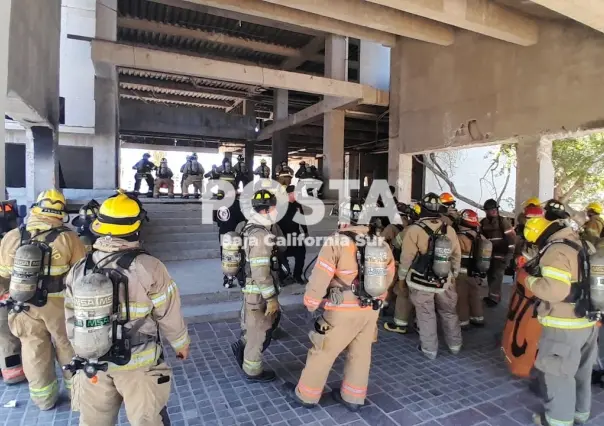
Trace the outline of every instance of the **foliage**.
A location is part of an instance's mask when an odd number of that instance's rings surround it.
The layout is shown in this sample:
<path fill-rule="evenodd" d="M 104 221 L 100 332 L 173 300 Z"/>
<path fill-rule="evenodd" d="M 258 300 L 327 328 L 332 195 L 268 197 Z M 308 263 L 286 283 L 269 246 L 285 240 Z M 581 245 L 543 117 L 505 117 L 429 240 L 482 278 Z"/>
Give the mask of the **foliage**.
<path fill-rule="evenodd" d="M 555 197 L 565 203 L 577 203 L 584 204 L 590 200 L 596 199 L 604 190 L 604 133 L 596 133 L 581 138 L 561 140 L 554 142 L 552 159 L 554 164 L 555 174 Z"/>
<path fill-rule="evenodd" d="M 167 153 L 164 151 L 152 151 L 150 152 L 151 156 L 151 160 L 155 165 L 159 167 L 159 166 L 161 159 L 166 157 Z"/>

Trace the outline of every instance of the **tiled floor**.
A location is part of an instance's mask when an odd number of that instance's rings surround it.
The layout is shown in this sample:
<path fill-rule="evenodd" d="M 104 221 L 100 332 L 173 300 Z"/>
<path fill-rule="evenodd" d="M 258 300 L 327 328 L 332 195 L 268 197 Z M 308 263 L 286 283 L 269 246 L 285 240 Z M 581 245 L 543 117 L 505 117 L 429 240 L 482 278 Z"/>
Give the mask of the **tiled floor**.
<path fill-rule="evenodd" d="M 531 412 L 539 408 L 539 401 L 526 390 L 526 382 L 509 378 L 495 341 L 495 325 L 502 323 L 503 308 L 487 317 L 492 326 L 481 330 L 473 330 L 464 335 L 464 350 L 456 358 L 443 349 L 435 361 L 429 361 L 416 350 L 418 335 L 403 336 L 380 332 L 379 341 L 374 347 L 369 393 L 369 405 L 357 413 L 350 413 L 326 396 L 320 408 L 309 410 L 298 405 L 285 396 L 282 389 L 282 380 L 296 381 L 304 364 L 308 345 L 309 323 L 304 313 L 287 313 L 282 325 L 288 336 L 272 344 L 266 354 L 266 363 L 278 373 L 280 379 L 272 384 L 246 384 L 231 355 L 230 344 L 239 333 L 237 320 L 190 325 L 192 340 L 191 358 L 183 363 L 175 360 L 172 350 L 167 350 L 168 361 L 174 367 L 175 379 L 168 410 L 173 425 L 229 425 L 328 426 L 345 424 L 379 426 L 399 425 L 450 426 L 513 426 L 530 424 Z M 68 402 L 63 402 L 57 409 L 41 413 L 29 403 L 26 385 L 7 388 L 0 384 L 0 421 L 6 425 L 54 424 L 59 425 L 78 424 L 77 413 L 70 413 Z M 591 425 L 604 425 L 604 389 L 594 388 Z M 343 359 L 339 357 L 329 380 L 330 384 L 337 385 L 341 379 Z M 17 408 L 1 408 L 10 399 L 17 399 Z M 126 423 L 125 414 L 121 413 L 120 421 Z"/>

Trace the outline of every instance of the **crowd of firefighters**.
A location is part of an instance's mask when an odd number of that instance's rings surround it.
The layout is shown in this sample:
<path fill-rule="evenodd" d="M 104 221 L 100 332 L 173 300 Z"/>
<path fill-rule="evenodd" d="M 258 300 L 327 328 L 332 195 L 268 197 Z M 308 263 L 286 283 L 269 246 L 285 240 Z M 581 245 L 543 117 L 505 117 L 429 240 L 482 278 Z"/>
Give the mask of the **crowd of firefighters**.
<path fill-rule="evenodd" d="M 592 367 L 597 358 L 597 327 L 602 307 L 596 297 L 590 297 L 590 260 L 604 235 L 601 204 L 591 203 L 587 209 L 588 221 L 578 230 L 561 202 L 529 199 L 514 228 L 493 199 L 483 205 L 486 217 L 480 221 L 477 212 L 469 209 L 457 212 L 453 195 L 428 193 L 414 207 L 397 202 L 393 189 L 372 206 L 360 199 L 350 199 L 332 211 L 338 216 L 338 229 L 322 246 L 304 292 L 304 304 L 313 318 L 307 362 L 297 383 L 285 383 L 286 392 L 307 409 L 318 405 L 330 371 L 337 356 L 347 349 L 342 385 L 331 392 L 334 399 L 353 412 L 365 405 L 373 344 L 377 339 L 379 312 L 391 310 L 392 320 L 384 322 L 384 330 L 402 334 L 417 330 L 421 341 L 417 349 L 431 361 L 438 356 L 437 315 L 450 353 L 458 354 L 462 348 L 462 329 L 484 326 L 483 304 L 490 308 L 500 304 L 503 277 L 510 264 L 525 278 L 524 285 L 539 300 L 538 317 L 543 329 L 534 366 L 545 408 L 534 416 L 535 424 L 555 426 L 586 422 L 590 416 Z M 83 425 L 113 425 L 123 401 L 131 425 L 168 425 L 166 406 L 173 376 L 165 361 L 162 338 L 181 360 L 188 358 L 190 339 L 181 312 L 179 291 L 164 265 L 141 247 L 140 233 L 146 214 L 138 197 L 120 191 L 99 205 L 92 202 L 82 207 L 77 225 L 83 238 L 65 225 L 66 201 L 62 192 L 52 189 L 39 194 L 25 225 L 6 232 L 0 243 L 0 285 L 3 290 L 0 313 L 0 368 L 5 384 L 28 380 L 31 399 L 42 411 L 53 408 L 59 397 L 59 382 L 55 374 L 55 356 L 63 368 L 63 382 Z M 230 221 L 236 228 L 223 234 L 221 241 L 223 270 L 240 281 L 243 297 L 240 339 L 232 344 L 233 354 L 247 381 L 270 382 L 277 376 L 262 363 L 262 354 L 270 344 L 280 320 L 279 288 L 285 253 L 268 238 L 278 232 L 276 191 L 287 185 L 294 211 L 298 210 L 289 181 L 282 180 L 278 188 L 260 188 L 252 194 L 250 219 Z M 203 173 L 191 157 L 183 167 L 187 182 Z M 373 217 L 374 208 L 395 205 L 396 214 Z M 488 293 L 482 298 L 482 282 L 487 281 Z M 220 173 L 230 174 L 230 164 L 224 164 Z"/>
<path fill-rule="evenodd" d="M 305 161 L 301 161 L 297 173 L 290 168 L 287 161 L 283 161 L 277 165 L 273 174 L 265 159 L 261 159 L 260 164 L 251 174 L 245 159 L 242 155 L 238 155 L 236 164 L 232 165 L 230 157 L 225 157 L 220 166 L 213 164 L 210 171 L 206 172 L 203 166 L 198 160 L 198 155 L 194 153 L 186 157 L 186 162 L 181 166 L 180 171 L 182 175 L 181 182 L 181 195 L 183 199 L 190 199 L 189 190 L 193 185 L 193 196 L 199 199 L 204 192 L 204 178 L 208 179 L 207 186 L 212 188 L 212 181 L 218 180 L 229 181 L 237 190 L 241 184 L 245 187 L 252 179 L 253 175 L 263 179 L 273 178 L 281 184 L 285 186 L 289 185 L 294 177 L 304 182 L 312 179 L 322 181 L 321 177 L 315 165 L 307 165 Z M 135 172 L 135 179 L 134 192 L 138 197 L 142 180 L 146 180 L 148 188 L 147 197 L 159 198 L 161 188 L 167 188 L 169 198 L 174 198 L 174 174 L 168 166 L 167 158 L 162 158 L 158 167 L 150 160 L 151 155 L 145 152 L 142 157 L 132 168 Z M 318 187 L 317 192 L 312 195 L 319 196 L 323 194 Z"/>

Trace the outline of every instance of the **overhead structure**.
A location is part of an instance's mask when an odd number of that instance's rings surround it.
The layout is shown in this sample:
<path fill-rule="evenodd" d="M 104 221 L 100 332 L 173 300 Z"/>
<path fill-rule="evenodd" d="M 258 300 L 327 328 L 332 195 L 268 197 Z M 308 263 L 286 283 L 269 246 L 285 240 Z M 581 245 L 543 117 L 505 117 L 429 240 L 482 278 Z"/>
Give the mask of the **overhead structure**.
<path fill-rule="evenodd" d="M 407 0 L 367 0 L 371 3 L 420 16 L 512 43 L 528 47 L 538 42 L 538 25 L 534 20 L 523 14 L 500 6 L 491 0 L 453 0 L 429 1 Z M 577 6 L 571 7 L 572 2 L 567 0 L 551 1 L 543 0 L 536 3 L 558 3 L 567 5 L 569 9 L 582 9 Z M 601 15 L 598 24 L 604 29 L 604 15 Z M 330 0 L 330 9 L 332 10 L 332 1 Z"/>
<path fill-rule="evenodd" d="M 92 56 L 94 64 L 110 64 L 120 67 L 128 67 L 160 72 L 201 77 L 290 90 L 294 90 L 328 96 L 345 97 L 360 99 L 360 103 L 384 106 L 388 106 L 388 92 L 378 90 L 371 87 L 350 82 L 254 66 L 243 65 L 234 63 L 139 47 L 99 40 L 92 40 Z"/>
<path fill-rule="evenodd" d="M 441 23 L 432 21 L 394 9 L 385 8 L 375 4 L 364 1 L 334 0 L 264 0 L 265 2 L 313 14 L 326 18 L 343 21 L 353 25 L 357 25 L 390 34 L 397 35 L 446 46 L 451 45 L 455 39 L 453 29 Z M 346 36 L 354 36 L 351 34 L 342 34 L 334 32 L 333 33 Z"/>
<path fill-rule="evenodd" d="M 556 12 L 597 30 L 604 33 L 604 2 L 597 0 L 581 0 L 577 1 L 569 0 L 532 0 L 533 2 Z"/>

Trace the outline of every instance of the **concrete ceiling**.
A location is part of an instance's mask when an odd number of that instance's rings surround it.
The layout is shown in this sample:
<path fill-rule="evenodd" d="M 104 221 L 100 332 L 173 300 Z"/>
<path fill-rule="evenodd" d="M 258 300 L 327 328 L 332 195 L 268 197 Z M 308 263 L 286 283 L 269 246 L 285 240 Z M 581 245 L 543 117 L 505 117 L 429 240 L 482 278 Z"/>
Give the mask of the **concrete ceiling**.
<path fill-rule="evenodd" d="M 565 16 L 548 9 L 529 0 L 492 0 L 493 2 L 512 9 L 517 10 L 529 16 L 532 16 L 540 19 L 555 20 L 565 20 L 569 19 Z"/>

